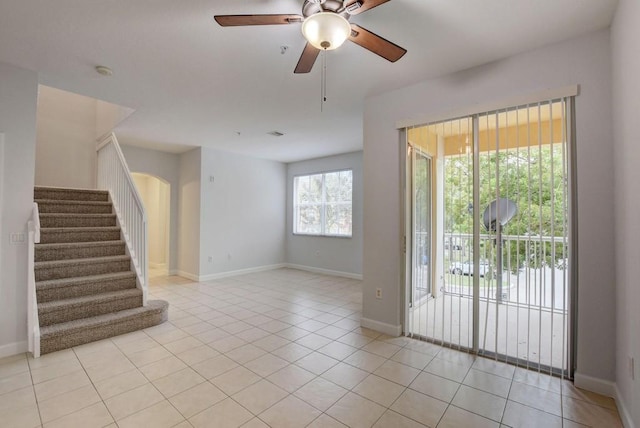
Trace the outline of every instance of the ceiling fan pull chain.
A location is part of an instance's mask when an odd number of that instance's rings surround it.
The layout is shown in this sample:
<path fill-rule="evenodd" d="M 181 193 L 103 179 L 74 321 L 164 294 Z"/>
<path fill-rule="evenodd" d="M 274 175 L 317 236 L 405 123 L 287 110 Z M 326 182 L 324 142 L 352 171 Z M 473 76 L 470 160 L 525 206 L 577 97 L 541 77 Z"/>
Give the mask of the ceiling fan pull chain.
<path fill-rule="evenodd" d="M 327 68 L 326 49 L 321 52 L 322 56 L 322 60 L 321 81 L 321 111 L 322 113 L 324 104 L 327 100 L 327 95 L 326 97 L 327 89 L 327 84 L 326 80 Z"/>

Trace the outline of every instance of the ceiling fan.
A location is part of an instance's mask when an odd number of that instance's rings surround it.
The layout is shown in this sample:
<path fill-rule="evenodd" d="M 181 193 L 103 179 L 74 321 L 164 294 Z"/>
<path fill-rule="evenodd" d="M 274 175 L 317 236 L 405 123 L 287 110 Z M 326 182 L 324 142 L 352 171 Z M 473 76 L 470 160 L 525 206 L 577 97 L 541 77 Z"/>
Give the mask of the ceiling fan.
<path fill-rule="evenodd" d="M 224 27 L 235 26 L 274 25 L 296 24 L 302 22 L 302 31 L 307 43 L 293 73 L 309 73 L 313 66 L 321 50 L 332 50 L 338 48 L 347 39 L 376 54 L 392 62 L 399 60 L 407 51 L 399 46 L 355 24 L 349 22 L 350 17 L 364 12 L 385 3 L 390 0 L 305 0 L 302 9 L 302 15 L 290 14 L 229 15 L 217 15 L 213 17 L 218 24 Z"/>

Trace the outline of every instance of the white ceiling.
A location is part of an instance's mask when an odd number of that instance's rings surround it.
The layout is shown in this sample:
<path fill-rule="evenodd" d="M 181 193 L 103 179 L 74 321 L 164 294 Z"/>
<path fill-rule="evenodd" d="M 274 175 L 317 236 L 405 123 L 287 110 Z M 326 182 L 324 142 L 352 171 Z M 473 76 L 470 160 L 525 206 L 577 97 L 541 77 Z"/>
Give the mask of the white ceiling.
<path fill-rule="evenodd" d="M 181 146 L 205 146 L 287 162 L 362 149 L 362 108 L 365 97 L 452 72 L 461 70 L 609 26 L 618 0 L 392 0 L 350 20 L 409 50 L 395 65 L 349 42 L 339 49 L 328 53 L 328 100 L 320 112 L 320 61 L 308 75 L 294 75 L 293 71 L 305 42 L 297 25 L 221 28 L 213 21 L 213 14 L 300 13 L 302 0 L 0 0 L 0 61 L 40 72 L 41 83 L 136 109 L 135 113 L 116 129 L 119 140 L 125 143 L 181 152 Z M 100 63 L 115 70 L 111 78 L 100 77 L 93 68 Z M 285 133 L 281 138 L 266 134 L 275 130 Z M 280 46 L 290 47 L 282 56 Z"/>

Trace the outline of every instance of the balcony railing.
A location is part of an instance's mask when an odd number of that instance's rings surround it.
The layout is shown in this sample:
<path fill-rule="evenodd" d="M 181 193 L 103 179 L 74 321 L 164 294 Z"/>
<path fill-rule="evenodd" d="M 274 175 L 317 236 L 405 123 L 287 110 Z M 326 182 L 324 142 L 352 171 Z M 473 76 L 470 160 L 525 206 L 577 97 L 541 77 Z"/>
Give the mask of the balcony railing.
<path fill-rule="evenodd" d="M 560 237 L 525 235 L 502 235 L 502 301 L 507 304 L 520 305 L 532 305 L 545 310 L 566 311 L 568 299 L 568 258 L 567 241 Z M 439 292 L 471 297 L 473 293 L 473 276 L 477 274 L 480 278 L 480 299 L 496 300 L 498 285 L 497 247 L 495 235 L 480 234 L 480 263 L 476 268 L 474 261 L 472 234 L 445 234 L 443 241 L 437 250 L 442 253 L 442 257 L 429 257 L 426 244 L 427 233 L 417 233 L 417 270 L 423 270 L 416 278 L 423 278 L 421 283 L 416 284 L 417 292 L 427 288 L 426 273 L 430 259 L 438 260 L 442 264 L 439 270 L 442 274 L 440 278 L 434 278 Z"/>

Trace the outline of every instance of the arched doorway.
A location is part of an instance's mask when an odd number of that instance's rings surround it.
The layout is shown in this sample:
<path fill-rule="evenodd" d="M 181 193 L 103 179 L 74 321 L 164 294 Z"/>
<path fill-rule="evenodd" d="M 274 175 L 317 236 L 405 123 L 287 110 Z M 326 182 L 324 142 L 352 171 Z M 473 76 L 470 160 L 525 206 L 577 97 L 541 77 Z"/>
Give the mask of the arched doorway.
<path fill-rule="evenodd" d="M 150 277 L 167 275 L 169 266 L 170 232 L 170 184 L 164 180 L 148 174 L 138 173 L 132 173 L 135 183 L 144 205 L 147 216 L 148 233 L 149 239 L 148 243 L 149 259 L 149 275 Z"/>

